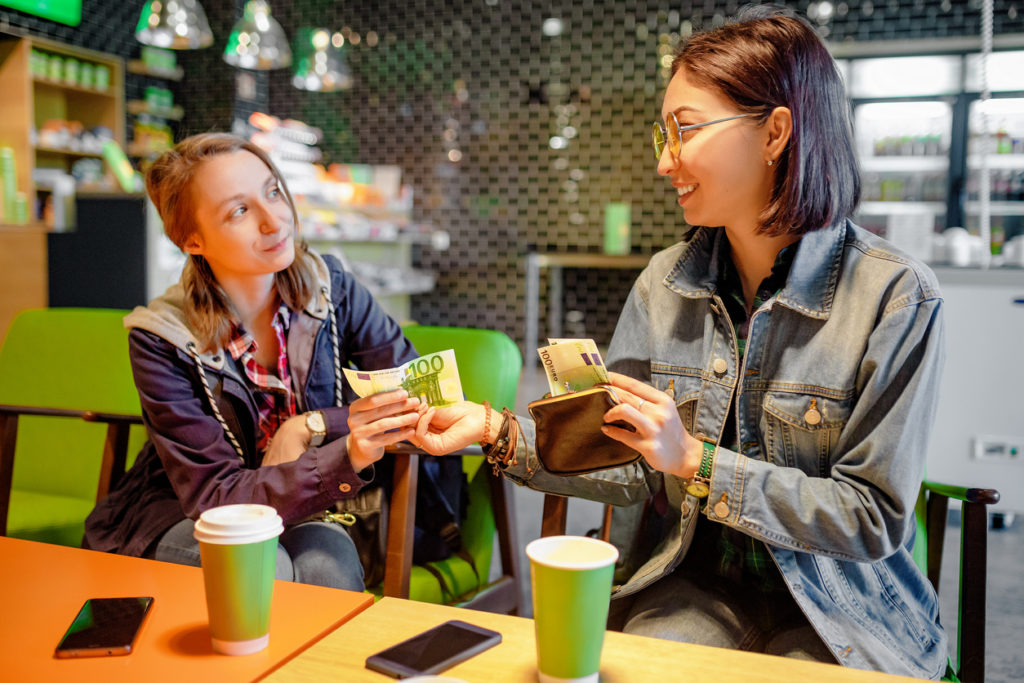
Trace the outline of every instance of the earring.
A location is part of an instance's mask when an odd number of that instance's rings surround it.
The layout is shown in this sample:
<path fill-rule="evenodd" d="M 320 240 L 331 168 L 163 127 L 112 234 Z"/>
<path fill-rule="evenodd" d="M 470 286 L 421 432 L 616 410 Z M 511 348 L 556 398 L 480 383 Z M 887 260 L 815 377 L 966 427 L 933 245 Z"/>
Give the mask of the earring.
<path fill-rule="evenodd" d="M 772 159 L 767 160 L 767 166 L 772 166 L 774 162 Z"/>

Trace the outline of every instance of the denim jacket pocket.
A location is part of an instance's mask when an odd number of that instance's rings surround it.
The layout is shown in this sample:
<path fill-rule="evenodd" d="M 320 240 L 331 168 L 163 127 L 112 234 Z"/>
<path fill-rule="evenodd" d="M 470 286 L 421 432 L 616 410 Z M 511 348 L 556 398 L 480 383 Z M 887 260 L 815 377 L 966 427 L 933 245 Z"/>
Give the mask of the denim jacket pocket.
<path fill-rule="evenodd" d="M 652 372 L 652 385 L 657 389 L 666 393 L 675 401 L 683 426 L 688 432 L 693 433 L 694 419 L 701 389 L 701 381 L 700 376 L 660 371 L 656 370 Z"/>
<path fill-rule="evenodd" d="M 767 391 L 763 401 L 762 429 L 766 453 L 770 461 L 780 465 L 799 468 L 810 476 L 825 477 L 829 475 L 830 459 L 839 437 L 850 415 L 851 401 L 800 392 Z"/>

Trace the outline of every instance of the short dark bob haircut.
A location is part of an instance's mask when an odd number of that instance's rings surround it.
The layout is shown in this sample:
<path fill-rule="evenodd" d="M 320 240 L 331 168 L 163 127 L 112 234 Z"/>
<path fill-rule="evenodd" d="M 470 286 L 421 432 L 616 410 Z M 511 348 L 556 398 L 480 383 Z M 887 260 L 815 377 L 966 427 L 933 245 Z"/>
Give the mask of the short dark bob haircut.
<path fill-rule="evenodd" d="M 769 202 L 759 218 L 761 232 L 768 235 L 803 234 L 851 216 L 860 198 L 860 175 L 854 148 L 848 105 L 843 83 L 831 55 L 809 23 L 783 8 L 769 5 L 745 6 L 729 24 L 692 36 L 679 49 L 672 63 L 673 76 L 681 69 L 696 86 L 717 91 L 733 102 L 740 112 L 753 114 L 763 123 L 775 107 L 786 107 L 792 112 L 793 128 L 788 145 L 778 160 L 774 187 Z"/>

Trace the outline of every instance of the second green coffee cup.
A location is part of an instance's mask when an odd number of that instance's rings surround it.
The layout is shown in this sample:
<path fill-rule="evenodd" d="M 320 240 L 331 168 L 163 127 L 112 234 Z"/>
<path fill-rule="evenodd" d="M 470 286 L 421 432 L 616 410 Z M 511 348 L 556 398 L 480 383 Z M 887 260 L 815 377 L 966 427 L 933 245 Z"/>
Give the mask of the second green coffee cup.
<path fill-rule="evenodd" d="M 199 544 L 213 649 L 223 654 L 242 655 L 260 651 L 269 644 L 269 621 L 277 552 L 277 540 L 283 529 L 282 520 L 273 508 L 264 505 L 244 504 L 223 506 L 206 510 L 196 523 L 194 535 Z"/>
<path fill-rule="evenodd" d="M 601 653 L 606 626 L 614 567 L 619 551 L 611 544 L 587 537 L 555 536 L 535 540 L 527 545 L 526 552 L 530 562 L 539 677 L 542 683 L 596 683 L 599 675 Z"/>

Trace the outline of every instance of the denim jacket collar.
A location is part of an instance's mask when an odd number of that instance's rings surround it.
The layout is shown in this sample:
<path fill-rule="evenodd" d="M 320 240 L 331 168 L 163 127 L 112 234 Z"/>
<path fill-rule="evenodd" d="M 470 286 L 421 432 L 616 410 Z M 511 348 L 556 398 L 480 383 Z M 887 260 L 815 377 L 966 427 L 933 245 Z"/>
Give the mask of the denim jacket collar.
<path fill-rule="evenodd" d="M 800 240 L 786 284 L 776 302 L 810 317 L 825 320 L 829 318 L 840 272 L 843 248 L 847 227 L 844 221 L 804 234 Z M 724 240 L 724 229 L 697 227 L 687 236 L 688 243 L 674 266 L 665 277 L 663 283 L 669 290 L 690 298 L 711 297 L 715 292 Z"/>

